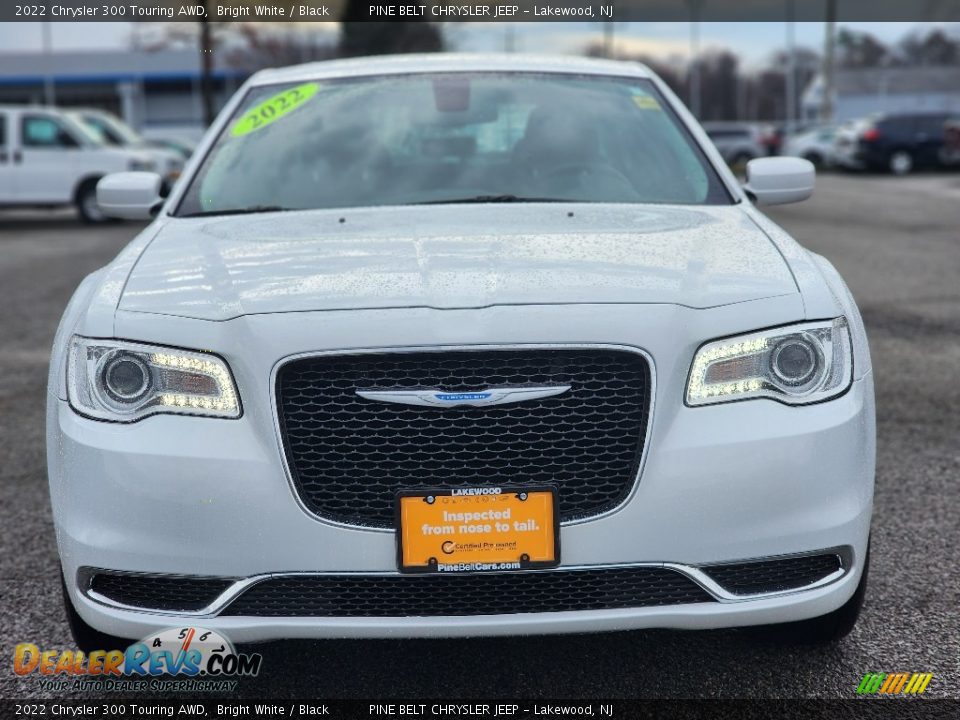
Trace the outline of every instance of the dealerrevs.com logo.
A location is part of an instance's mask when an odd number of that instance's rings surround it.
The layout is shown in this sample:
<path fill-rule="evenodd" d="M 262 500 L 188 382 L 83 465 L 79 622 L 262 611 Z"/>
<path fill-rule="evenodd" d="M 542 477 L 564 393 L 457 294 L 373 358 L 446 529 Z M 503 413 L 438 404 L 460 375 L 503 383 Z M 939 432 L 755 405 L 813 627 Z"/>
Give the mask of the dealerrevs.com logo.
<path fill-rule="evenodd" d="M 261 669 L 262 655 L 238 653 L 230 641 L 216 631 L 198 627 L 167 628 L 123 649 L 96 650 L 89 653 L 67 650 L 42 650 L 33 643 L 19 643 L 14 650 L 13 670 L 18 676 L 37 674 L 41 679 L 42 689 L 46 691 L 70 690 L 123 691 L 150 690 L 233 691 L 239 678 L 256 676 Z"/>
<path fill-rule="evenodd" d="M 860 695 L 874 694 L 885 695 L 919 695 L 925 692 L 933 677 L 932 673 L 915 673 L 904 672 L 900 673 L 866 673 L 855 691 Z"/>

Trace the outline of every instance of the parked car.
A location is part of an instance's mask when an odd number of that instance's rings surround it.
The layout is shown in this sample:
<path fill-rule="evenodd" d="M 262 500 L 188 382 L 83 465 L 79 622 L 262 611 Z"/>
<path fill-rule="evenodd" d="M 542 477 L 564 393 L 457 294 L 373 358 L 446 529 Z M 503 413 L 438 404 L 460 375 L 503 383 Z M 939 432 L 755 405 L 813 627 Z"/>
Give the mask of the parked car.
<path fill-rule="evenodd" d="M 132 128 L 117 117 L 105 111 L 89 108 L 72 108 L 70 113 L 81 122 L 85 124 L 101 137 L 106 144 L 150 154 L 156 163 L 164 183 L 164 191 L 167 192 L 182 172 L 186 159 L 181 150 L 162 146 L 156 142 L 147 141 Z"/>
<path fill-rule="evenodd" d="M 764 124 L 759 127 L 760 135 L 760 142 L 765 150 L 765 155 L 770 156 L 780 155 L 786 135 L 786 127 L 782 124 Z"/>
<path fill-rule="evenodd" d="M 140 128 L 139 134 L 149 143 L 171 144 L 178 146 L 189 155 L 192 155 L 206 131 L 205 126 L 195 123 L 164 123 L 160 124 L 147 124 Z"/>
<path fill-rule="evenodd" d="M 92 223 L 107 220 L 96 202 L 96 184 L 105 174 L 121 171 L 156 171 L 158 167 L 152 155 L 146 152 L 105 146 L 96 135 L 69 114 L 54 108 L 37 106 L 0 105 L 0 207 L 48 207 L 74 205 L 83 221 Z"/>
<path fill-rule="evenodd" d="M 741 165 L 753 159 L 768 155 L 767 139 L 760 127 L 746 123 L 718 122 L 705 122 L 703 128 L 725 161 L 731 165 Z"/>
<path fill-rule="evenodd" d="M 167 150 L 175 153 L 184 161 L 189 160 L 195 149 L 195 145 L 186 140 L 172 137 L 162 138 L 151 138 L 145 137 L 144 139 L 146 144 L 151 147 Z"/>
<path fill-rule="evenodd" d="M 695 120 L 664 83 L 643 65 L 583 59 L 434 55 L 341 60 L 259 72 L 245 83 L 215 122 L 188 171 L 165 201 L 154 173 L 119 173 L 99 181 L 99 199 L 111 214 L 155 220 L 107 266 L 85 279 L 65 312 L 51 357 L 47 434 L 49 480 L 68 618 L 79 647 L 128 647 L 117 640 L 194 626 L 239 643 L 290 637 L 436 637 L 597 631 L 646 627 L 707 628 L 788 623 L 807 640 L 835 641 L 853 627 L 865 593 L 874 475 L 874 402 L 871 365 L 861 317 L 844 282 L 826 259 L 808 252 L 753 206 L 801 201 L 813 192 L 814 168 L 802 158 L 761 158 L 748 163 L 742 188 Z"/>
<path fill-rule="evenodd" d="M 943 163 L 949 166 L 960 164 L 960 115 L 956 115 L 946 121 L 944 128 L 944 140 Z"/>
<path fill-rule="evenodd" d="M 811 162 L 817 167 L 825 167 L 831 165 L 836 132 L 835 128 L 830 126 L 822 126 L 809 129 L 789 137 L 786 141 L 784 147 L 784 155 L 803 158 Z"/>
<path fill-rule="evenodd" d="M 767 155 L 775 155 L 786 154 L 785 149 L 786 144 L 790 137 L 804 134 L 820 126 L 818 122 L 795 120 L 790 126 L 785 122 L 760 125 L 761 141 L 767 150 Z"/>
<path fill-rule="evenodd" d="M 942 163 L 945 124 L 951 117 L 945 113 L 900 113 L 878 115 L 850 125 L 837 134 L 835 148 L 835 157 L 838 164 L 849 169 L 865 169 L 877 171 L 888 171 L 897 175 L 908 174 L 918 167 L 936 167 Z"/>

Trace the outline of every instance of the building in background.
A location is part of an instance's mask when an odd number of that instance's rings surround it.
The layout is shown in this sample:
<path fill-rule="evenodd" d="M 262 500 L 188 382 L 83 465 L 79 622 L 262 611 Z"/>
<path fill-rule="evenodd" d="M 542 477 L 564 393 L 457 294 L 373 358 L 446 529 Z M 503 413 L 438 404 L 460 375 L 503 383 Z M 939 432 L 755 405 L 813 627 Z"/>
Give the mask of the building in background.
<path fill-rule="evenodd" d="M 197 139 L 203 130 L 203 111 L 200 90 L 200 65 L 197 51 L 189 47 L 151 51 L 121 50 L 97 51 L 58 51 L 52 54 L 34 53 L 0 53 L 0 103 L 43 104 L 45 100 L 44 83 L 51 77 L 56 91 L 56 105 L 94 107 L 115 113 L 133 127 L 149 135 L 159 133 Z M 213 78 L 215 106 L 219 109 L 249 74 L 249 70 L 231 66 L 217 53 L 214 57 Z"/>
<path fill-rule="evenodd" d="M 960 112 L 960 66 L 879 67 L 840 69 L 835 74 L 834 119 L 840 123 L 878 113 L 907 112 Z M 822 76 L 816 75 L 802 95 L 802 113 L 804 119 L 815 120 L 819 117 L 823 87 Z"/>

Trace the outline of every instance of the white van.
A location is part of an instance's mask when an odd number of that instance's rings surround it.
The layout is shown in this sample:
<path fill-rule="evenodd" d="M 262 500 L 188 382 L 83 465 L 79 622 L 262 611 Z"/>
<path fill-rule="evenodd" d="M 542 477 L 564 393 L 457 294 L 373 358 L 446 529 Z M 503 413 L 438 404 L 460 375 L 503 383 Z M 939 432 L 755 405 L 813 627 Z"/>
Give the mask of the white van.
<path fill-rule="evenodd" d="M 107 112 L 92 108 L 73 108 L 66 113 L 73 119 L 77 120 L 90 129 L 108 146 L 119 147 L 144 153 L 150 156 L 157 165 L 157 172 L 162 178 L 165 191 L 169 190 L 182 172 L 186 159 L 183 154 L 168 147 L 158 146 L 150 143 L 132 128 L 119 118 Z"/>
<path fill-rule="evenodd" d="M 0 105 L 0 207 L 48 207 L 74 204 L 83 222 L 94 223 L 107 220 L 96 201 L 96 184 L 101 177 L 112 172 L 131 170 L 157 171 L 155 162 L 149 153 L 106 146 L 93 132 L 61 110 L 49 107 Z"/>

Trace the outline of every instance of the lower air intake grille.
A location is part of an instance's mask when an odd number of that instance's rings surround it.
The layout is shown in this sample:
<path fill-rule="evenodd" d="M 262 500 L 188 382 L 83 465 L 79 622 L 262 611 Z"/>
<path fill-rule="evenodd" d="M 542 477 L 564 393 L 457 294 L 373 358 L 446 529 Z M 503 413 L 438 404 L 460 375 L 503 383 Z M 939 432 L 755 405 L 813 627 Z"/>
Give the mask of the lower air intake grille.
<path fill-rule="evenodd" d="M 382 617 L 429 616 L 462 616 L 551 612 L 656 606 L 709 602 L 713 600 L 703 589 L 680 573 L 656 567 L 637 567 L 470 575 L 307 576 L 268 579 L 249 588 L 223 611 L 222 615 L 245 616 Z"/>
<path fill-rule="evenodd" d="M 134 607 L 157 610 L 178 611 L 196 611 L 208 606 L 225 590 L 232 584 L 233 580 L 217 578 L 193 578 L 177 576 L 158 576 L 118 573 L 101 573 L 94 574 L 89 585 L 89 590 L 115 602 Z"/>
<path fill-rule="evenodd" d="M 821 554 L 760 561 L 702 567 L 702 570 L 729 592 L 740 595 L 775 592 L 799 588 L 812 584 L 841 569 L 840 558 L 834 554 Z"/>

